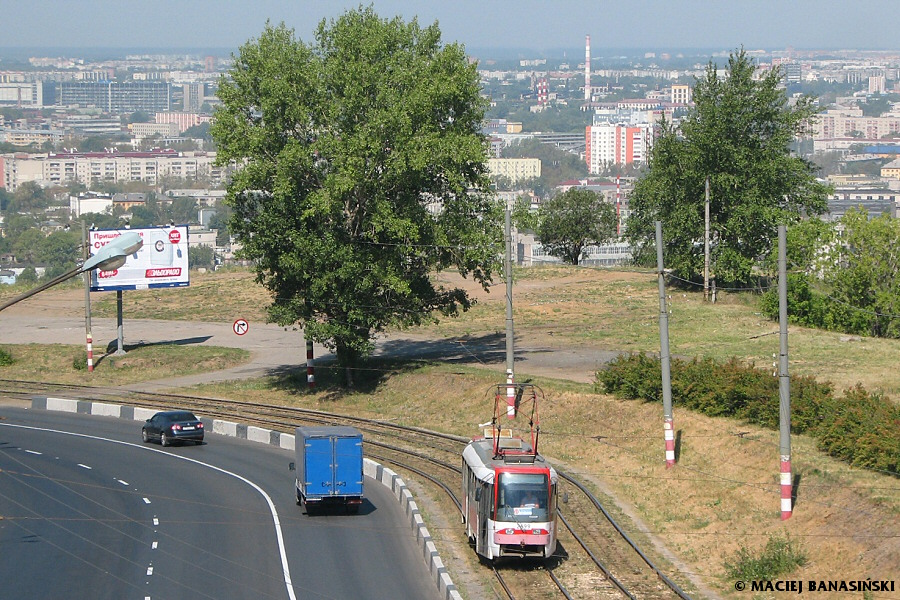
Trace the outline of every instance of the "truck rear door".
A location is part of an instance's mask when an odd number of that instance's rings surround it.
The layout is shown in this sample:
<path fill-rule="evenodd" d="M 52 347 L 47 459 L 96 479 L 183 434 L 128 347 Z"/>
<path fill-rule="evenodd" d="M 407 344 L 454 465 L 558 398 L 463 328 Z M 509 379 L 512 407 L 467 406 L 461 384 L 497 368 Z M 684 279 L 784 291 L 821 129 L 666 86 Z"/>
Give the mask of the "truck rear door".
<path fill-rule="evenodd" d="M 339 437 L 334 439 L 335 464 L 334 475 L 335 494 L 357 496 L 362 495 L 362 471 L 361 467 L 362 461 L 362 447 L 361 440 L 357 437 Z"/>
<path fill-rule="evenodd" d="M 335 494 L 334 487 L 334 471 L 333 466 L 334 460 L 333 439 L 326 437 L 311 437 L 306 440 L 306 497 L 316 497 L 327 496 Z"/>

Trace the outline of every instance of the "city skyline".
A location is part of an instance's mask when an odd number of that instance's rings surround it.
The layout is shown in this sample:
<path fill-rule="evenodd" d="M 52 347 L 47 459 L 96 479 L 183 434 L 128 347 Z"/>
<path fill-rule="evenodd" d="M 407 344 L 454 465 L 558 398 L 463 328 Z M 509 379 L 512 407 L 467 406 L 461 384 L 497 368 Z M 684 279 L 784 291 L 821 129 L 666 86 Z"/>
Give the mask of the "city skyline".
<path fill-rule="evenodd" d="M 380 0 L 371 3 L 375 11 L 384 18 L 399 16 L 408 21 L 416 17 L 422 26 L 438 21 L 445 42 L 458 42 L 470 49 L 531 49 L 537 51 L 583 48 L 585 34 L 590 36 L 598 57 L 603 49 L 690 49 L 728 50 L 743 47 L 747 49 L 821 49 L 900 50 L 894 20 L 884 17 L 893 13 L 896 3 L 885 0 L 862 0 L 852 3 L 829 0 L 797 0 L 789 3 L 776 0 L 638 0 L 627 3 L 599 3 L 582 0 L 563 0 L 551 4 L 537 0 L 443 3 L 419 0 Z M 322 19 L 331 19 L 361 4 L 355 2 L 315 0 L 290 3 L 277 0 L 259 0 L 250 5 L 232 0 L 209 0 L 138 2 L 131 0 L 51 0 L 35 4 L 0 0 L 5 30 L 0 49 L 31 48 L 220 48 L 233 50 L 261 34 L 267 20 L 275 24 L 282 22 L 295 30 L 297 37 L 311 42 L 315 28 Z"/>

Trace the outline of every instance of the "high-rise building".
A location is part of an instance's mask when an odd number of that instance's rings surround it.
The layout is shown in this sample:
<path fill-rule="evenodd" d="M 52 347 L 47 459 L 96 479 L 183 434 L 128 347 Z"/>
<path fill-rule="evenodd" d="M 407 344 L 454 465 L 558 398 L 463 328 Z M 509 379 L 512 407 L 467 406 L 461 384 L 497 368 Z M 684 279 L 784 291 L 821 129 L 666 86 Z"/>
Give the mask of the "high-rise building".
<path fill-rule="evenodd" d="M 97 107 L 106 112 L 117 114 L 125 114 L 141 111 L 153 113 L 171 111 L 171 87 L 169 83 L 161 81 L 65 81 L 60 83 L 60 105 L 67 106 Z"/>
<path fill-rule="evenodd" d="M 585 158 L 590 174 L 597 174 L 602 172 L 603 168 L 610 165 L 626 165 L 645 162 L 648 158 L 653 139 L 653 125 L 649 123 L 610 122 L 596 123 L 586 128 L 586 149 Z"/>
<path fill-rule="evenodd" d="M 205 92 L 205 86 L 203 82 L 194 82 L 183 84 L 183 103 L 185 112 L 199 112 L 204 100 Z"/>

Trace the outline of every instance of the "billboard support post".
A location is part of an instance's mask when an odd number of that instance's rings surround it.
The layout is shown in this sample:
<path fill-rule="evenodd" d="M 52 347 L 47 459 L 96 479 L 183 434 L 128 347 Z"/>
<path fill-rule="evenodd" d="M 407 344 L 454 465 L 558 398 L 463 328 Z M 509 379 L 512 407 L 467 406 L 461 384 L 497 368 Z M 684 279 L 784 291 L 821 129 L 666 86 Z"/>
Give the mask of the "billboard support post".
<path fill-rule="evenodd" d="M 123 355 L 127 353 L 124 349 L 123 334 L 123 290 L 116 290 L 117 310 L 117 348 L 116 355 Z"/>

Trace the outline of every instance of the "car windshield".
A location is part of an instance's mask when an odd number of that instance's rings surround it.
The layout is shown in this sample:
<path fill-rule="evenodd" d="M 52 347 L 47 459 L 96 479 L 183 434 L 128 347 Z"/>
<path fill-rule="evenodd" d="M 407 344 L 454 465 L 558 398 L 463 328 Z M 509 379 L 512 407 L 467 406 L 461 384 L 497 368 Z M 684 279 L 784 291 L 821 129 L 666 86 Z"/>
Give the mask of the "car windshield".
<path fill-rule="evenodd" d="M 498 493 L 497 516 L 498 520 L 533 521 L 547 520 L 548 510 L 548 483 L 546 474 L 534 473 L 501 473 Z"/>

